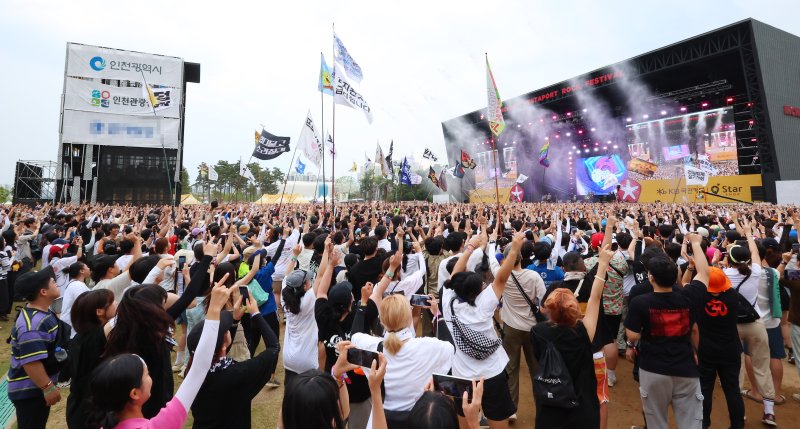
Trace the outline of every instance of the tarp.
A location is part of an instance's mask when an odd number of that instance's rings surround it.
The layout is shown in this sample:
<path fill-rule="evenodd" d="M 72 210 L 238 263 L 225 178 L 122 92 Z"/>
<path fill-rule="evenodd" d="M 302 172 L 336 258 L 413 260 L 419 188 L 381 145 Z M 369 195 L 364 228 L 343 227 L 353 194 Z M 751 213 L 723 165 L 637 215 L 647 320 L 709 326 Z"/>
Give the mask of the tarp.
<path fill-rule="evenodd" d="M 276 204 L 280 203 L 281 199 L 281 194 L 265 194 L 260 198 L 253 203 L 258 204 Z M 285 194 L 283 197 L 283 203 L 304 203 L 309 201 L 309 199 L 299 194 Z"/>
<path fill-rule="evenodd" d="M 182 194 L 180 204 L 183 205 L 196 205 L 203 204 L 198 200 L 191 194 Z"/>

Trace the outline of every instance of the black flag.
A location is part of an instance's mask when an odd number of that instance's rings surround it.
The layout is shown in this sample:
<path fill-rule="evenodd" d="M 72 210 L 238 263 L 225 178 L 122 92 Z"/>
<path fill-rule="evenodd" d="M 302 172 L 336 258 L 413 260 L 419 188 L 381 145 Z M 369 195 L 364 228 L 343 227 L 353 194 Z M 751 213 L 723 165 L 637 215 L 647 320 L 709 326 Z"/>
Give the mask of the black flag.
<path fill-rule="evenodd" d="M 262 129 L 260 137 L 252 155 L 254 157 L 261 160 L 268 160 L 273 159 L 290 150 L 290 138 L 276 136 Z"/>

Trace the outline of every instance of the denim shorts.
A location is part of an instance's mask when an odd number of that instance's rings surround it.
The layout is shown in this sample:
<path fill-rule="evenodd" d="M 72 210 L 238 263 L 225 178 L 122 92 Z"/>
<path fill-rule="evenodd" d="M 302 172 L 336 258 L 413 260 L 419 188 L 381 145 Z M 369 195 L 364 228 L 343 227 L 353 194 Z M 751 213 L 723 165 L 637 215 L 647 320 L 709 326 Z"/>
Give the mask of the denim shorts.
<path fill-rule="evenodd" d="M 767 329 L 769 349 L 770 349 L 770 359 L 784 359 L 786 355 L 783 338 L 780 326 L 776 327 Z"/>

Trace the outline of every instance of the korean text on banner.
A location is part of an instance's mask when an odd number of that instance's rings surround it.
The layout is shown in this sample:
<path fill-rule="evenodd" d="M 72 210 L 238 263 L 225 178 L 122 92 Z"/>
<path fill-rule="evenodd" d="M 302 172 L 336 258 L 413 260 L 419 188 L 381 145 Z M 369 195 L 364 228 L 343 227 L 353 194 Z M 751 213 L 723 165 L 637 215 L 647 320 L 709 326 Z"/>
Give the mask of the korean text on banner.
<path fill-rule="evenodd" d="M 69 110 L 64 110 L 62 135 L 64 143 L 71 143 L 152 148 L 161 148 L 174 149 L 178 148 L 180 119 L 153 117 L 124 116 L 104 113 L 97 113 Z"/>
<path fill-rule="evenodd" d="M 145 80 L 151 84 L 178 88 L 182 87 L 183 67 L 184 60 L 180 58 L 92 46 L 72 43 L 68 43 L 67 66 L 66 76 L 127 80 L 141 82 L 143 74 Z"/>
<path fill-rule="evenodd" d="M 64 97 L 64 109 L 138 116 L 154 116 L 153 110 L 144 95 L 142 88 L 132 87 L 120 87 L 103 84 L 99 82 L 67 77 L 66 82 L 66 89 Z M 175 88 L 150 88 L 159 102 L 156 108 L 156 115 L 171 118 L 179 118 L 180 90 Z"/>
<path fill-rule="evenodd" d="M 706 186 L 708 182 L 708 174 L 704 171 L 697 168 L 686 165 L 684 167 L 685 181 L 687 186 L 697 185 Z"/>
<path fill-rule="evenodd" d="M 311 114 L 309 109 L 307 116 L 307 118 L 301 131 L 298 144 L 303 153 L 308 160 L 318 167 L 321 165 L 323 150 L 322 142 L 320 136 L 315 127 Z"/>
<path fill-rule="evenodd" d="M 371 125 L 373 118 L 370 106 L 360 93 L 354 89 L 352 85 L 346 80 L 344 75 L 336 65 L 334 65 L 334 99 L 337 104 L 344 105 L 362 111 Z"/>

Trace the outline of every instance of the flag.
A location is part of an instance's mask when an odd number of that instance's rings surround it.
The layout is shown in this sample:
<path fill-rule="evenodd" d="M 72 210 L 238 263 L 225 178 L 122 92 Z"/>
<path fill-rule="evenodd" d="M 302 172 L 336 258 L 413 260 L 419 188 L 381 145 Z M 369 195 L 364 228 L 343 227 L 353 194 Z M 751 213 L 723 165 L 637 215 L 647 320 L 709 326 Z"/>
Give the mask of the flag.
<path fill-rule="evenodd" d="M 171 98 L 172 92 L 172 88 L 154 88 L 146 82 L 142 82 L 142 92 L 143 96 L 147 101 L 149 105 L 153 110 L 154 114 L 159 111 L 170 107 L 173 101 Z"/>
<path fill-rule="evenodd" d="M 523 174 L 519 174 L 518 179 L 517 177 L 516 183 L 523 184 L 529 177 Z"/>
<path fill-rule="evenodd" d="M 239 174 L 244 177 L 250 181 L 255 181 L 255 177 L 253 176 L 252 172 L 248 166 L 246 164 L 240 163 L 240 169 Z"/>
<path fill-rule="evenodd" d="M 321 165 L 323 147 L 319 134 L 317 132 L 309 109 L 306 121 L 301 131 L 298 144 L 303 153 L 308 160 L 318 167 Z"/>
<path fill-rule="evenodd" d="M 257 145 L 254 150 L 252 156 L 261 160 L 270 160 L 275 158 L 286 152 L 290 152 L 290 138 L 276 136 L 262 129 Z"/>
<path fill-rule="evenodd" d="M 439 181 L 439 188 L 443 191 L 447 192 L 447 183 L 445 174 L 445 170 L 443 169 L 440 174 Z"/>
<path fill-rule="evenodd" d="M 217 181 L 218 179 L 218 174 L 213 166 L 207 166 L 207 173 L 208 180 L 213 181 Z"/>
<path fill-rule="evenodd" d="M 541 148 L 539 151 L 539 163 L 543 166 L 548 168 L 550 164 L 548 158 L 549 149 L 550 145 L 550 141 L 549 137 L 547 137 L 545 143 Z"/>
<path fill-rule="evenodd" d="M 332 158 L 336 158 L 335 146 L 331 135 L 328 131 L 325 146 L 325 147 L 328 153 Z"/>
<path fill-rule="evenodd" d="M 207 170 L 209 169 L 208 165 L 204 162 L 203 162 L 196 168 L 198 168 L 198 172 L 201 178 L 208 178 L 209 171 Z"/>
<path fill-rule="evenodd" d="M 491 130 L 494 136 L 499 136 L 503 131 L 505 127 L 502 111 L 502 102 L 488 62 L 488 55 L 486 59 L 487 83 L 487 90 L 488 102 L 487 115 Z"/>
<path fill-rule="evenodd" d="M 368 103 L 364 98 L 346 79 L 344 74 L 339 71 L 338 67 L 334 64 L 334 77 L 333 75 L 334 87 L 333 94 L 335 103 L 356 109 L 361 110 L 364 114 L 371 125 L 373 118 L 371 109 Z"/>
<path fill-rule="evenodd" d="M 407 158 L 404 157 L 403 163 L 401 164 L 399 181 L 401 184 L 410 185 L 412 184 L 410 175 L 411 173 L 411 168 L 408 162 Z"/>
<path fill-rule="evenodd" d="M 461 165 L 466 168 L 473 169 L 475 169 L 477 166 L 473 158 L 466 152 L 462 149 L 461 152 Z"/>
<path fill-rule="evenodd" d="M 352 166 L 350 170 L 348 171 L 353 172 L 357 172 L 357 163 L 354 161 Z"/>
<path fill-rule="evenodd" d="M 439 181 L 437 175 L 435 171 L 432 167 L 429 167 L 429 171 L 428 176 L 431 181 L 434 185 L 434 186 L 439 187 Z"/>
<path fill-rule="evenodd" d="M 685 181 L 687 186 L 697 185 L 706 186 L 708 182 L 708 173 L 700 169 L 694 167 L 688 166 L 684 166 Z"/>
<path fill-rule="evenodd" d="M 382 149 L 378 142 L 375 156 L 376 158 L 375 162 L 379 163 L 381 170 L 381 174 L 385 177 L 390 176 L 390 172 L 391 168 L 386 162 L 386 158 L 384 158 Z"/>
<path fill-rule="evenodd" d="M 713 165 L 710 160 L 708 155 L 698 155 L 698 165 L 700 169 L 707 173 L 711 175 L 715 175 L 719 172 Z"/>
<path fill-rule="evenodd" d="M 390 144 L 389 154 L 385 157 L 385 159 L 386 163 L 389 168 L 391 177 L 394 178 L 394 170 L 392 162 L 393 150 L 393 139 Z"/>
<path fill-rule="evenodd" d="M 417 185 L 421 184 L 422 180 L 422 176 L 414 173 L 411 173 L 410 177 L 412 186 L 413 185 Z"/>
<path fill-rule="evenodd" d="M 299 159 L 298 159 L 296 164 L 295 169 L 298 174 L 304 174 L 305 169 L 306 165 Z"/>
<path fill-rule="evenodd" d="M 318 86 L 318 90 L 324 94 L 333 95 L 333 77 L 329 68 L 328 67 L 323 54 L 321 53 L 321 63 L 319 81 Z"/>
<path fill-rule="evenodd" d="M 428 159 L 429 159 L 435 162 L 439 160 L 438 159 L 429 148 L 425 148 L 423 156 L 423 158 Z"/>
<path fill-rule="evenodd" d="M 462 179 L 464 178 L 465 172 L 465 171 L 462 164 L 458 161 L 456 161 L 456 163 L 452 171 L 452 175 L 457 178 Z"/>
<path fill-rule="evenodd" d="M 355 81 L 360 83 L 363 78 L 361 67 L 356 63 L 347 50 L 340 39 L 339 39 L 334 32 L 334 63 L 338 63 L 343 66 L 348 76 Z"/>
<path fill-rule="evenodd" d="M 258 145 L 260 140 L 261 136 L 260 132 L 257 130 L 255 130 L 255 145 Z"/>

